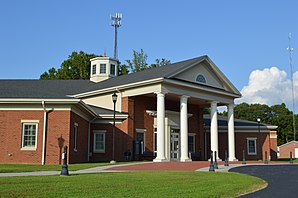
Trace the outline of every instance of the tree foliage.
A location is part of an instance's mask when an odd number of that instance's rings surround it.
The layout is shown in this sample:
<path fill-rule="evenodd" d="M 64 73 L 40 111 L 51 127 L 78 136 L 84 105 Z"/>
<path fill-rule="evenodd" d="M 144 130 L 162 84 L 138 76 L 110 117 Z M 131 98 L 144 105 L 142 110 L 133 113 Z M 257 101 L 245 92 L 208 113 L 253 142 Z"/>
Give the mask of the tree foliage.
<path fill-rule="evenodd" d="M 54 69 L 53 67 L 48 70 L 48 72 L 44 72 L 40 77 L 40 79 L 89 79 L 90 75 L 90 68 L 91 62 L 90 64 L 90 59 L 95 57 L 98 55 L 92 54 L 88 54 L 82 51 L 78 52 L 80 53 L 74 51 L 69 56 L 67 60 L 63 61 L 63 62 L 58 70 Z"/>
<path fill-rule="evenodd" d="M 252 104 L 242 103 L 240 104 L 235 106 L 234 112 L 235 118 L 241 119 L 243 120 L 256 121 L 257 117 L 261 118 L 261 122 L 264 123 L 278 126 L 277 130 L 278 134 L 278 143 L 279 145 L 290 141 L 293 140 L 293 136 L 292 113 L 286 106 L 284 103 L 277 105 L 276 105 L 269 107 L 268 105 L 258 104 Z M 298 118 L 296 114 L 295 118 L 297 123 Z M 224 112 L 224 116 L 228 113 Z"/>
<path fill-rule="evenodd" d="M 125 64 L 121 66 L 127 69 L 128 68 L 130 69 L 131 73 L 137 72 L 148 69 L 158 67 L 160 67 L 171 63 L 170 60 L 168 60 L 164 58 L 160 59 L 156 59 L 155 62 L 150 65 L 148 65 L 147 60 L 148 56 L 141 48 L 140 52 L 133 50 L 133 59 L 129 60 L 126 60 L 126 61 L 128 65 L 126 66 Z"/>
<path fill-rule="evenodd" d="M 46 72 L 40 75 L 40 79 L 90 79 L 90 67 L 91 65 L 90 60 L 98 55 L 92 54 L 88 54 L 82 51 L 78 52 L 73 51 L 65 61 L 63 61 L 59 69 L 51 68 Z M 156 59 L 156 62 L 150 65 L 147 64 L 147 59 L 148 57 L 146 53 L 145 53 L 142 48 L 140 52 L 133 50 L 133 58 L 130 60 L 126 60 L 127 64 L 122 64 L 118 61 L 118 75 L 123 75 L 136 72 L 155 67 L 160 67 L 170 63 L 171 61 L 164 58 L 160 59 Z"/>

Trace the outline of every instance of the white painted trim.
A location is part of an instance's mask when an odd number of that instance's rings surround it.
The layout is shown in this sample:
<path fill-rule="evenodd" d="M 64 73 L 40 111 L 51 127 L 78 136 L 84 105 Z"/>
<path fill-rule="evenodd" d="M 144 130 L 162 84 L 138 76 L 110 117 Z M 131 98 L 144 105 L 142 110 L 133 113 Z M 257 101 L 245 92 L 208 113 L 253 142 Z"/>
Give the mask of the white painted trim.
<path fill-rule="evenodd" d="M 183 86 L 189 88 L 195 89 L 197 90 L 209 92 L 218 94 L 231 97 L 238 98 L 242 96 L 234 93 L 229 92 L 225 90 L 220 90 L 216 87 L 213 87 L 209 85 L 208 87 L 206 86 L 197 86 L 201 84 L 197 84 L 193 85 L 192 83 L 189 83 L 178 81 L 171 79 L 164 79 L 164 82 L 170 84 L 177 86 Z"/>
<path fill-rule="evenodd" d="M 3 103 L 35 103 L 39 103 L 39 105 L 42 101 L 51 103 L 52 104 L 66 104 L 64 103 L 70 104 L 74 104 L 80 102 L 80 99 L 39 99 L 21 98 L 0 98 L 0 104 Z"/>
<path fill-rule="evenodd" d="M 255 137 L 250 137 L 246 138 L 247 142 L 246 140 L 247 144 L 247 154 L 250 155 L 257 155 L 257 138 Z M 255 145 L 254 144 L 255 148 L 255 152 L 254 153 L 250 152 L 249 151 L 249 141 L 254 141 Z"/>
<path fill-rule="evenodd" d="M 106 143 L 106 130 L 93 130 L 93 153 L 105 153 Z M 104 144 L 103 143 L 104 148 L 100 150 L 96 149 L 96 135 L 98 134 L 102 134 L 103 136 L 103 142 Z"/>
<path fill-rule="evenodd" d="M 22 125 L 24 123 L 37 123 L 38 125 L 39 121 L 40 120 L 21 120 Z"/>
<path fill-rule="evenodd" d="M 165 79 L 163 78 L 158 78 L 154 79 L 138 82 L 128 84 L 117 86 L 107 88 L 103 89 L 96 90 L 94 91 L 77 94 L 72 96 L 73 97 L 77 98 L 81 98 L 95 95 L 107 93 L 112 92 L 119 91 L 131 88 L 134 88 L 146 85 L 148 85 L 156 83 L 160 83 Z"/>
<path fill-rule="evenodd" d="M 21 150 L 27 150 L 34 151 L 32 150 L 36 151 L 37 149 L 38 132 L 39 122 L 38 124 L 39 120 L 38 122 L 21 122 L 22 126 L 22 137 L 21 146 Z M 24 146 L 24 125 L 30 125 L 31 123 L 31 125 L 35 124 L 36 125 L 35 140 L 35 146 L 33 147 L 28 146 Z"/>

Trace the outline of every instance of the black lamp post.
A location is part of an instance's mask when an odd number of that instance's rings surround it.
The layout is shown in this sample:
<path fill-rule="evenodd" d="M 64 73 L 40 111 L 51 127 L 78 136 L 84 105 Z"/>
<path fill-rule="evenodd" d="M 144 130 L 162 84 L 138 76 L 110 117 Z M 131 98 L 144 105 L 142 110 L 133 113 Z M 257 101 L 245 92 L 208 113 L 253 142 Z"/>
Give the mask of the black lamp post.
<path fill-rule="evenodd" d="M 113 114 L 113 135 L 112 139 L 113 137 L 113 143 L 112 141 L 113 146 L 112 157 L 112 159 L 110 163 L 114 163 L 116 162 L 115 159 L 115 107 L 117 99 L 117 95 L 118 94 L 114 93 L 113 92 L 112 99 L 114 105 Z"/>
<path fill-rule="evenodd" d="M 262 152 L 260 146 L 261 146 L 260 143 L 261 139 L 260 128 L 260 124 L 261 120 L 258 116 L 257 120 L 258 124 L 258 135 L 259 133 L 258 138 L 258 152 L 259 160 L 262 160 Z"/>

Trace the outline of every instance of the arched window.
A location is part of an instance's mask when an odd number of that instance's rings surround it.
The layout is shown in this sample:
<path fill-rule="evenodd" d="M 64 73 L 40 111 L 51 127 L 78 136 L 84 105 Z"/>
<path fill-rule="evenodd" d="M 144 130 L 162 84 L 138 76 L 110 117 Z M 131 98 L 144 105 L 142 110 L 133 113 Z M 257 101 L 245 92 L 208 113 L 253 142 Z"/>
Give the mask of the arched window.
<path fill-rule="evenodd" d="M 196 79 L 196 81 L 202 83 L 206 84 L 206 80 L 204 76 L 201 74 L 199 74 Z"/>

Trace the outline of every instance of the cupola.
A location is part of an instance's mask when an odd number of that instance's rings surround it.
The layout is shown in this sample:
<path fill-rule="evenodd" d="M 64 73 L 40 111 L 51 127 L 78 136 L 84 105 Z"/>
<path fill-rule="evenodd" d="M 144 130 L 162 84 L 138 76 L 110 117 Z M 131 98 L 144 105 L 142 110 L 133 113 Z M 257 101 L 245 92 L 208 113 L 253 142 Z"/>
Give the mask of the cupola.
<path fill-rule="evenodd" d="M 90 74 L 90 81 L 92 81 L 97 83 L 110 78 L 118 75 L 118 61 L 109 57 L 96 57 L 91 59 L 90 58 L 91 63 Z"/>

